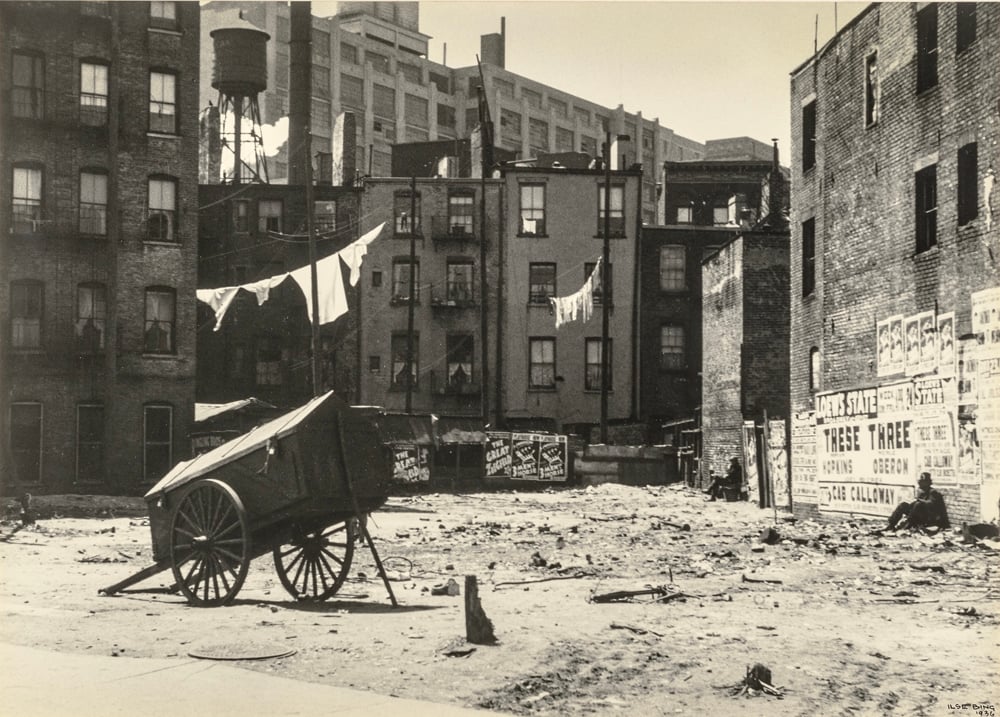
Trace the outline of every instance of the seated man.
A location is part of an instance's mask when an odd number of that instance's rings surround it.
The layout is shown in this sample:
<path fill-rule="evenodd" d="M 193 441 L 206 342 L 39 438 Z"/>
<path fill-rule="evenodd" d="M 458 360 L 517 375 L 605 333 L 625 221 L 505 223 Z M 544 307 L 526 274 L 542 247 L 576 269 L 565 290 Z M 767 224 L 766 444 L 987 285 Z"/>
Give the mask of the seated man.
<path fill-rule="evenodd" d="M 726 475 L 723 479 L 716 476 L 710 470 L 711 483 L 706 493 L 711 496 L 710 500 L 714 501 L 720 498 L 724 497 L 724 489 L 729 488 L 741 492 L 743 479 L 742 476 L 742 470 L 737 457 L 732 457 Z"/>
<path fill-rule="evenodd" d="M 913 530 L 934 527 L 940 529 L 946 529 L 950 526 L 943 497 L 939 492 L 932 488 L 932 481 L 930 473 L 922 472 L 918 480 L 918 490 L 914 502 L 903 502 L 898 505 L 889 519 L 887 527 L 891 530 L 898 528 L 908 528 Z"/>

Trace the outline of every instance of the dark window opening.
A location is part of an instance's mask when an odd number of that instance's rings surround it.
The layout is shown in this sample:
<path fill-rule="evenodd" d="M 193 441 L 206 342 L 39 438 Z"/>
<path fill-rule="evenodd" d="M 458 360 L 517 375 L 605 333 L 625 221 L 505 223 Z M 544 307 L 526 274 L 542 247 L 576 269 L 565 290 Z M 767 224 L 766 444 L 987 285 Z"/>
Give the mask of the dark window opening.
<path fill-rule="evenodd" d="M 957 189 L 958 199 L 958 225 L 962 226 L 974 220 L 978 215 L 978 196 L 977 179 L 978 163 L 976 142 L 962 146 L 958 151 L 958 185 Z"/>
<path fill-rule="evenodd" d="M 929 249 L 937 244 L 936 226 L 937 202 L 936 179 L 936 165 L 932 165 L 916 173 L 915 180 L 916 205 L 915 210 L 916 232 L 916 251 L 920 253 Z"/>
<path fill-rule="evenodd" d="M 802 222 L 802 296 L 810 296 L 815 290 L 816 285 L 815 268 L 815 256 L 816 252 L 815 239 L 815 220 L 812 218 Z"/>
<path fill-rule="evenodd" d="M 938 6 L 935 2 L 917 11 L 917 93 L 922 92 L 935 86 L 938 82 Z"/>

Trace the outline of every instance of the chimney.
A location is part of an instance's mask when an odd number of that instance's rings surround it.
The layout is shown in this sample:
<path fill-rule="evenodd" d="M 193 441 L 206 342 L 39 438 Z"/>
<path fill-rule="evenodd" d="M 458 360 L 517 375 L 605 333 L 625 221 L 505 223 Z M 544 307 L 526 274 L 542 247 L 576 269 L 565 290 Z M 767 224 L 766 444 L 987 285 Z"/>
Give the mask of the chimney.
<path fill-rule="evenodd" d="M 291 2 L 290 7 L 290 38 L 291 42 L 290 61 L 289 130 L 288 144 L 289 150 L 289 173 L 288 184 L 293 185 L 303 185 L 306 181 L 306 163 L 311 161 L 309 147 L 311 138 L 309 134 L 309 125 L 311 121 L 311 54 L 312 23 L 311 2 Z"/>
<path fill-rule="evenodd" d="M 501 17 L 501 32 L 481 36 L 481 54 L 482 62 L 496 66 L 502 69 L 505 69 L 505 17 Z"/>

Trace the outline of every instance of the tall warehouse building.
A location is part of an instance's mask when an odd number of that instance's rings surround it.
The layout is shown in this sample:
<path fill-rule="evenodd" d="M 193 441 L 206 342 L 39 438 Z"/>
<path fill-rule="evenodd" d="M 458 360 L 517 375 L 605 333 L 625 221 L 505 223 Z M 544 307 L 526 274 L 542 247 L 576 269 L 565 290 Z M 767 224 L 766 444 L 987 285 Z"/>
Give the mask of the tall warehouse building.
<path fill-rule="evenodd" d="M 451 68 L 428 58 L 429 37 L 419 31 L 419 4 L 414 2 L 340 2 L 337 16 L 313 18 L 312 113 L 313 153 L 334 153 L 332 139 L 337 118 L 342 112 L 353 112 L 358 120 L 355 165 L 361 174 L 388 177 L 391 173 L 391 145 L 400 142 L 467 138 L 478 120 L 479 67 Z M 486 94 L 496 126 L 496 145 L 525 158 L 544 152 L 580 151 L 597 157 L 606 131 L 632 136 L 625 164 L 642 163 L 646 171 L 642 188 L 642 221 L 657 224 L 657 186 L 664 162 L 702 158 L 705 147 L 638 113 L 605 107 L 506 70 L 505 29 L 501 18 L 501 33 L 482 36 L 480 56 Z M 289 113 L 290 24 L 289 9 L 286 3 L 215 1 L 202 6 L 202 31 L 206 40 L 211 30 L 229 25 L 237 15 L 272 35 L 267 58 L 273 82 L 259 100 L 264 123 L 273 124 Z M 201 109 L 216 101 L 209 82 L 210 58 L 203 56 Z M 287 156 L 281 156 L 268 167 L 276 182 L 288 176 Z M 212 45 L 203 41 L 203 54 Z"/>
<path fill-rule="evenodd" d="M 194 2 L 9 2 L 0 4 L 0 51 L 4 100 L 0 106 L 0 158 L 4 180 L 0 185 L 0 438 L 0 471 L 6 492 L 141 493 L 179 460 L 186 457 L 195 390 L 195 296 L 198 188 L 198 129 L 197 125 L 199 8 Z"/>

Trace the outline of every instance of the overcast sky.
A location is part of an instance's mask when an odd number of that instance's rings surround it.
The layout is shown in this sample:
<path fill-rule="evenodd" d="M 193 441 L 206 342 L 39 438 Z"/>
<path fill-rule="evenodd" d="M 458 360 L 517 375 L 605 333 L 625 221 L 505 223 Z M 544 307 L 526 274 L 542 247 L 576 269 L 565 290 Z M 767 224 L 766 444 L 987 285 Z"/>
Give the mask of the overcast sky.
<path fill-rule="evenodd" d="M 447 43 L 447 66 L 462 67 L 475 64 L 480 35 L 500 31 L 500 17 L 506 17 L 506 69 L 611 108 L 620 104 L 685 136 L 697 140 L 747 135 L 766 142 L 778 137 L 783 165 L 789 162 L 790 111 L 789 100 L 790 72 L 812 54 L 817 21 L 819 47 L 831 37 L 842 26 L 866 7 L 867 3 L 793 2 L 581 2 L 573 0 L 518 0 L 514 2 L 482 0 L 436 0 L 420 2 L 420 30 L 432 38 L 428 59 L 441 63 Z"/>

